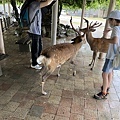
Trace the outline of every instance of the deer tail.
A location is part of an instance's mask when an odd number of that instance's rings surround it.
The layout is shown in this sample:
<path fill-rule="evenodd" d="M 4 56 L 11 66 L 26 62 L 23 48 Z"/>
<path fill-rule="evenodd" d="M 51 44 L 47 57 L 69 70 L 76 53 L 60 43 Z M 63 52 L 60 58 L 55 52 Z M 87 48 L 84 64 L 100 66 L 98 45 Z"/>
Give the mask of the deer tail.
<path fill-rule="evenodd" d="M 51 60 L 52 59 L 45 57 L 47 56 L 41 55 L 37 58 L 37 63 L 40 64 L 41 62 L 44 66 L 48 66 L 50 64 Z"/>

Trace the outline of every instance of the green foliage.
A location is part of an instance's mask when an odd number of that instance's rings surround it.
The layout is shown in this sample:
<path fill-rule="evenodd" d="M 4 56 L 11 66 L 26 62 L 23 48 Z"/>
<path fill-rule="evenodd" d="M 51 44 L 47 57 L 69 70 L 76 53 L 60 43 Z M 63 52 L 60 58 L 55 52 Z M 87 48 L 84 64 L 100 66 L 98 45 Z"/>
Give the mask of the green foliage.
<path fill-rule="evenodd" d="M 87 8 L 89 9 L 93 8 L 91 9 L 107 9 L 107 8 L 109 5 L 110 0 L 95 0 L 93 1 L 89 4 L 87 4 Z"/>
<path fill-rule="evenodd" d="M 116 1 L 116 5 L 115 9 L 116 9 L 120 10 L 120 0 L 118 0 Z"/>

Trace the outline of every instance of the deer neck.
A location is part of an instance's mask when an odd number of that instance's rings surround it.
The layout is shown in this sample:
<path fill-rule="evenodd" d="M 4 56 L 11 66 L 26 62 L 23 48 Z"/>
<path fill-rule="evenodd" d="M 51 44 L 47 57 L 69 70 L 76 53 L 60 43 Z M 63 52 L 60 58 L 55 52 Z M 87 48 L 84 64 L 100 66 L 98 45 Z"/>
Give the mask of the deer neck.
<path fill-rule="evenodd" d="M 88 43 L 92 43 L 93 39 L 94 39 L 91 32 L 87 32 L 86 34 L 86 38 Z"/>

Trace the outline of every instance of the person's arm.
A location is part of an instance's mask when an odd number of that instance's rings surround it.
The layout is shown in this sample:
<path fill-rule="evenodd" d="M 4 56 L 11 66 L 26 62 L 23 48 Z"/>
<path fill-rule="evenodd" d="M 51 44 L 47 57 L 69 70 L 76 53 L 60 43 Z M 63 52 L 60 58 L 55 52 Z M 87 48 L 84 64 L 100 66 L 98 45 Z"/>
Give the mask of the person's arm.
<path fill-rule="evenodd" d="M 115 36 L 115 37 L 107 39 L 107 38 L 102 37 L 102 39 L 104 42 L 108 42 L 109 43 L 114 44 L 118 43 L 118 37 Z"/>
<path fill-rule="evenodd" d="M 115 36 L 111 38 L 107 38 L 103 37 L 106 36 L 108 32 L 112 30 L 113 29 L 108 28 L 107 30 L 103 32 L 103 36 L 102 39 L 104 42 L 108 42 L 109 43 L 114 44 L 118 43 L 118 38 L 119 37 Z"/>
<path fill-rule="evenodd" d="M 56 1 L 54 0 L 48 0 L 44 2 L 41 2 L 40 4 L 40 8 L 42 8 L 51 4 L 53 2 L 51 1 Z"/>

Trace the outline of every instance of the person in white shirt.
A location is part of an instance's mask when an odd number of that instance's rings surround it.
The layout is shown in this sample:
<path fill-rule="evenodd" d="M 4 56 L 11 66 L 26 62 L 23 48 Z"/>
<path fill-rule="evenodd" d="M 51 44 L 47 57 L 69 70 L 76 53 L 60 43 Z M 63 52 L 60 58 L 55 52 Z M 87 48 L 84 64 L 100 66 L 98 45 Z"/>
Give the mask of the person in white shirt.
<path fill-rule="evenodd" d="M 115 49 L 116 47 L 116 50 L 119 45 L 120 47 L 120 11 L 118 10 L 117 10 L 110 12 L 110 13 L 107 18 L 109 22 L 110 27 L 112 28 L 111 38 L 108 39 L 103 37 L 102 40 L 109 43 L 109 46 L 108 51 L 106 55 L 106 59 L 102 70 L 103 72 L 102 71 L 103 84 L 101 88 L 101 92 L 98 92 L 100 93 L 94 95 L 93 97 L 96 99 L 106 99 L 107 97 L 110 86 L 110 84 L 113 78 L 113 71 L 114 69 L 112 63 L 113 65 L 113 60 L 115 56 L 114 48 Z M 106 35 L 109 30 L 104 32 L 104 36 Z"/>

